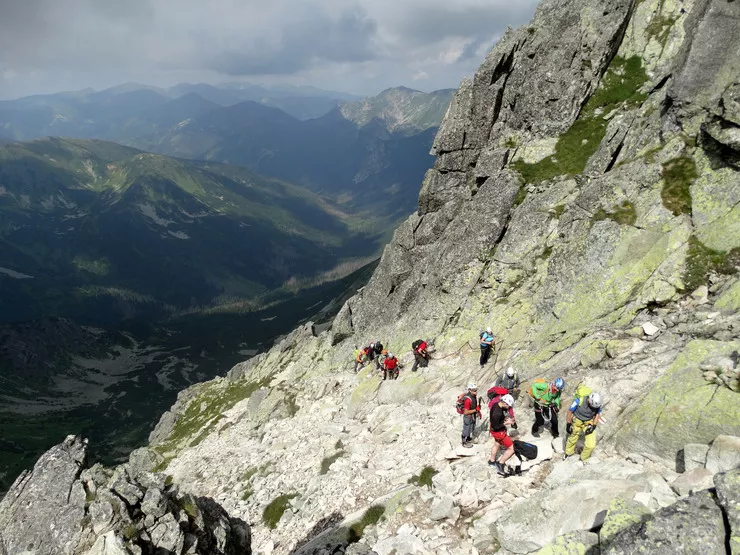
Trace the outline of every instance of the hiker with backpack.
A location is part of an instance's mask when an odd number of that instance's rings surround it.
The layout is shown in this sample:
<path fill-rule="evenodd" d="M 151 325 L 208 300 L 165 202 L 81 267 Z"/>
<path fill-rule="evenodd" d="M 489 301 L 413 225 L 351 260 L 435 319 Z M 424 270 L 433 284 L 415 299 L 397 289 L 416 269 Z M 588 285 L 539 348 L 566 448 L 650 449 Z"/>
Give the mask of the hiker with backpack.
<path fill-rule="evenodd" d="M 488 406 L 489 410 L 493 408 L 494 404 L 498 403 L 504 395 L 510 394 L 510 392 L 507 388 L 497 385 L 493 385 L 487 392 L 487 397 L 489 401 Z M 515 420 L 515 415 L 514 410 L 512 405 L 508 411 L 510 418 L 514 421 L 511 426 L 515 429 L 517 429 L 517 424 Z"/>
<path fill-rule="evenodd" d="M 491 466 L 495 466 L 499 475 L 506 476 L 506 472 L 504 464 L 507 460 L 513 456 L 515 452 L 513 440 L 509 437 L 506 426 L 513 424 L 513 420 L 509 417 L 509 409 L 514 408 L 514 400 L 512 396 L 508 394 L 501 397 L 500 401 L 494 404 L 490 411 L 490 434 L 495 440 L 488 463 Z M 496 459 L 502 446 L 505 451 L 499 460 Z"/>
<path fill-rule="evenodd" d="M 480 338 L 480 347 L 481 353 L 479 362 L 482 369 L 486 363 L 487 363 L 495 341 L 492 331 L 492 327 L 488 327 L 485 331 L 481 332 L 479 336 Z"/>
<path fill-rule="evenodd" d="M 368 347 L 363 347 L 365 348 L 360 349 L 355 352 L 355 357 L 354 372 L 356 373 L 363 368 L 368 359 Z"/>
<path fill-rule="evenodd" d="M 495 387 L 499 387 L 507 389 L 507 392 L 512 394 L 515 400 L 516 400 L 520 391 L 520 380 L 518 375 L 512 367 L 509 367 L 506 371 L 502 372 L 500 376 L 496 379 Z"/>
<path fill-rule="evenodd" d="M 382 343 L 378 341 L 371 344 L 371 348 L 373 352 L 373 357 L 375 361 L 375 365 L 377 370 L 381 370 L 382 367 L 380 358 L 384 350 Z"/>
<path fill-rule="evenodd" d="M 389 377 L 393 380 L 397 379 L 399 375 L 398 359 L 391 353 L 387 353 L 383 360 L 382 364 L 383 380 L 385 380 Z"/>
<path fill-rule="evenodd" d="M 415 360 L 411 370 L 412 372 L 416 372 L 418 367 L 426 368 L 428 366 L 429 356 L 427 352 L 427 348 L 428 346 L 427 342 L 421 339 L 418 339 L 412 343 L 412 348 L 414 355 Z"/>
<path fill-rule="evenodd" d="M 477 394 L 477 385 L 474 383 L 468 383 L 466 392 L 459 395 L 456 407 L 458 414 L 463 415 L 462 444 L 463 448 L 472 448 L 473 435 L 477 419 L 481 418 L 480 407 Z"/>
<path fill-rule="evenodd" d="M 553 382 L 549 383 L 542 379 L 538 379 L 531 385 L 529 393 L 534 402 L 535 416 L 535 420 L 531 432 L 534 437 L 539 437 L 539 430 L 548 420 L 551 424 L 552 438 L 559 438 L 558 423 L 558 412 L 561 406 L 561 394 L 565 386 L 564 378 L 558 377 Z"/>
<path fill-rule="evenodd" d="M 581 385 L 576 391 L 576 395 L 569 408 L 567 415 L 566 431 L 568 435 L 565 451 L 566 458 L 574 454 L 577 443 L 581 435 L 584 435 L 584 447 L 580 457 L 584 463 L 589 459 L 596 445 L 596 435 L 595 431 L 601 419 L 602 398 L 599 392 L 592 392 L 586 386 Z"/>

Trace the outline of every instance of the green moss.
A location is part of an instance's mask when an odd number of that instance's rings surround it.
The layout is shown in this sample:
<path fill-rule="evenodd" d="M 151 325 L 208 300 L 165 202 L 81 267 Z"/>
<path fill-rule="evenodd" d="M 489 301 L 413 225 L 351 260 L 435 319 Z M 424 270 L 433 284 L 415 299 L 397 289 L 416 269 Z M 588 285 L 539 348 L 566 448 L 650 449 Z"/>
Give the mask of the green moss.
<path fill-rule="evenodd" d="M 648 79 L 642 64 L 642 59 L 637 56 L 627 58 L 615 57 L 603 78 L 600 86 L 587 102 L 578 118 L 567 131 L 560 136 L 556 145 L 554 154 L 534 164 L 529 164 L 520 160 L 513 163 L 511 167 L 520 172 L 526 183 L 533 183 L 548 180 L 559 175 L 573 175 L 582 173 L 588 160 L 596 151 L 605 134 L 608 123 L 603 116 L 617 107 L 631 107 L 643 101 L 647 96 L 639 90 Z"/>
<path fill-rule="evenodd" d="M 517 207 L 523 203 L 526 198 L 527 194 L 527 191 L 526 186 L 522 186 L 519 190 L 515 198 L 513 207 Z"/>
<path fill-rule="evenodd" d="M 662 175 L 664 183 L 661 193 L 663 205 L 676 216 L 683 214 L 691 214 L 692 202 L 690 187 L 698 176 L 695 162 L 691 157 L 683 156 L 670 160 L 662 165 Z"/>
<path fill-rule="evenodd" d="M 297 404 L 295 400 L 294 393 L 286 393 L 285 400 L 288 412 L 291 417 L 295 416 L 300 408 L 298 404 Z"/>
<path fill-rule="evenodd" d="M 137 526 L 134 524 L 130 524 L 123 528 L 122 533 L 124 540 L 128 541 L 132 541 L 137 536 L 138 530 Z"/>
<path fill-rule="evenodd" d="M 321 463 L 320 475 L 324 475 L 328 473 L 331 465 L 344 455 L 344 451 L 339 451 L 331 456 L 324 458 Z"/>
<path fill-rule="evenodd" d="M 423 486 L 430 488 L 432 487 L 432 477 L 438 473 L 433 467 L 429 466 L 424 466 L 418 475 L 414 475 L 409 479 L 408 483 L 413 484 L 420 487 Z"/>
<path fill-rule="evenodd" d="M 342 441 L 341 440 L 337 440 L 334 447 L 339 450 L 343 449 L 344 445 Z"/>
<path fill-rule="evenodd" d="M 665 47 L 672 27 L 678 19 L 678 16 L 666 16 L 658 13 L 652 20 L 645 30 L 649 38 L 655 39 L 660 43 L 662 47 Z"/>
<path fill-rule="evenodd" d="M 188 444 L 192 446 L 199 444 L 206 438 L 213 428 L 223 417 L 223 413 L 230 409 L 240 401 L 248 397 L 257 390 L 270 382 L 269 377 L 257 382 L 253 382 L 246 380 L 230 383 L 225 387 L 203 387 L 201 393 L 194 398 L 177 420 L 169 437 L 156 450 L 162 454 L 176 447 L 183 441 L 198 433 L 197 437 Z M 165 459 L 158 467 L 160 471 L 165 468 L 169 461 Z"/>
<path fill-rule="evenodd" d="M 503 143 L 505 147 L 510 148 L 516 148 L 518 146 L 518 142 L 517 137 L 512 135 L 507 138 Z"/>
<path fill-rule="evenodd" d="M 728 275 L 736 272 L 736 266 L 740 265 L 740 248 L 735 248 L 727 252 L 718 251 L 705 246 L 699 239 L 692 235 L 689 239 L 689 246 L 686 261 L 686 265 L 683 280 L 686 291 L 693 291 L 700 286 L 706 283 L 711 272 Z"/>
<path fill-rule="evenodd" d="M 251 487 L 248 487 L 244 489 L 242 493 L 241 498 L 243 501 L 246 501 L 253 495 L 254 491 Z"/>
<path fill-rule="evenodd" d="M 295 494 L 284 494 L 275 499 L 266 506 L 263 512 L 263 521 L 268 528 L 275 529 L 283 515 L 290 505 L 290 500 L 298 496 Z"/>
<path fill-rule="evenodd" d="M 165 480 L 165 486 L 169 487 L 170 486 L 174 483 L 174 479 L 172 475 L 167 475 L 166 479 Z"/>
<path fill-rule="evenodd" d="M 385 513 L 385 508 L 381 505 L 374 505 L 367 509 L 360 521 L 354 524 L 350 528 L 349 535 L 350 543 L 355 543 L 363 537 L 364 531 L 367 527 L 378 523 Z"/>
<path fill-rule="evenodd" d="M 566 208 L 565 204 L 558 204 L 560 205 L 555 206 L 553 210 L 554 215 L 558 218 L 560 218 L 566 209 Z"/>
<path fill-rule="evenodd" d="M 593 221 L 600 221 L 609 219 L 621 225 L 634 225 L 636 221 L 636 213 L 634 207 L 631 202 L 625 200 L 613 211 L 608 212 L 603 209 L 599 209 L 593 216 Z"/>

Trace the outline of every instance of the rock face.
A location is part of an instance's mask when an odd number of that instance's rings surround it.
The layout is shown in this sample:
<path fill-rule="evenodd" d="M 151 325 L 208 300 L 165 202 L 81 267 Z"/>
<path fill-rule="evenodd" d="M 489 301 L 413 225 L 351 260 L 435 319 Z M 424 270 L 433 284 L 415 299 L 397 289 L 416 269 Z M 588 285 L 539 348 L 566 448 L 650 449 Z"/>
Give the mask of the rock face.
<path fill-rule="evenodd" d="M 179 488 L 194 498 L 214 497 L 230 515 L 251 522 L 255 549 L 276 555 L 403 550 L 439 554 L 586 551 L 598 533 L 601 548 L 621 552 L 723 551 L 727 517 L 732 538 L 736 537 L 734 478 L 715 478 L 716 497 L 703 489 L 710 475 L 735 465 L 734 437 L 740 436 L 736 381 L 740 334 L 738 263 L 740 208 L 737 141 L 740 46 L 740 2 L 723 0 L 544 0 L 528 27 L 507 31 L 473 77 L 458 89 L 433 146 L 437 159 L 422 185 L 417 212 L 397 228 L 370 283 L 344 305 L 330 331 L 315 335 L 308 326 L 295 330 L 270 350 L 232 369 L 227 376 L 185 390 L 151 435 L 149 451 L 137 453 L 129 467 L 165 467 Z M 485 411 L 473 447 L 463 449 L 453 400 L 471 380 L 486 388 L 510 365 L 524 382 L 515 406 L 521 439 L 537 443 L 540 457 L 521 466 L 522 474 L 502 478 L 487 462 L 491 447 Z M 594 454 L 585 465 L 573 457 L 563 460 L 563 437 L 529 435 L 534 416 L 525 394 L 533 378 L 565 377 L 565 406 L 581 382 L 602 393 L 605 401 Z M 138 533 L 163 546 L 187 550 L 182 513 L 172 509 L 166 491 L 117 472 L 104 485 L 144 516 Z M 404 364 L 398 381 L 381 381 L 372 366 L 352 373 L 354 348 L 380 339 Z M 435 339 L 430 367 L 411 373 L 410 343 L 419 337 Z M 478 332 L 491 324 L 498 344 L 487 366 L 478 365 Z M 107 533 L 108 506 L 90 506 L 97 536 Z M 688 524 L 700 528 L 696 538 L 685 537 Z M 565 409 L 557 417 L 564 432 Z"/>
<path fill-rule="evenodd" d="M 152 473 L 127 464 L 111 470 L 98 466 L 85 469 L 86 442 L 75 436 L 69 436 L 66 440 L 43 455 L 32 470 L 19 477 L 0 504 L 0 554 L 32 553 L 36 555 L 140 555 L 151 553 L 245 555 L 251 553 L 250 530 L 247 524 L 231 517 L 212 499 L 181 495 L 165 475 Z"/>

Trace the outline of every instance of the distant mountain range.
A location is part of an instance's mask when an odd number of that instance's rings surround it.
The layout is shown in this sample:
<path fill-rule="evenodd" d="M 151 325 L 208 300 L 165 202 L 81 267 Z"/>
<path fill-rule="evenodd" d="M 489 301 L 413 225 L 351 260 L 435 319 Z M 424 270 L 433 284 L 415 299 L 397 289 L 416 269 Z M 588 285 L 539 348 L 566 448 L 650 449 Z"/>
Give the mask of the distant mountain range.
<path fill-rule="evenodd" d="M 216 163 L 177 160 L 101 141 L 62 139 L 42 139 L 33 142 L 0 146 L 0 323 L 31 319 L 52 314 L 91 324 L 110 326 L 133 317 L 161 318 L 175 312 L 217 304 L 224 299 L 255 299 L 290 281 L 308 280 L 343 263 L 372 256 L 379 251 L 381 233 L 356 232 L 353 222 L 336 208 L 307 190 L 277 180 L 260 177 L 245 169 Z"/>

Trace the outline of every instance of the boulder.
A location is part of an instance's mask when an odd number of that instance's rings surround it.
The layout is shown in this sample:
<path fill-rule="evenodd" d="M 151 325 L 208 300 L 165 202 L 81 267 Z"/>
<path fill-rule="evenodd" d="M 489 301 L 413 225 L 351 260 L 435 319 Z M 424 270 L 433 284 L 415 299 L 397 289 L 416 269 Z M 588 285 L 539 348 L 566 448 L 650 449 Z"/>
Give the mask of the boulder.
<path fill-rule="evenodd" d="M 718 473 L 732 470 L 740 466 L 740 437 L 725 435 L 719 435 L 712 443 L 708 451 L 706 461 L 706 468 L 713 473 Z"/>
<path fill-rule="evenodd" d="M 599 530 L 600 541 L 605 543 L 611 541 L 618 533 L 627 528 L 644 521 L 651 513 L 649 509 L 643 504 L 635 500 L 618 497 L 612 500 L 610 504 L 601 529 Z"/>
<path fill-rule="evenodd" d="M 423 543 L 418 537 L 408 534 L 399 534 L 399 535 L 384 539 L 374 545 L 372 549 L 378 555 L 408 555 L 423 554 L 427 553 Z"/>
<path fill-rule="evenodd" d="M 125 546 L 123 539 L 111 531 L 97 538 L 91 549 L 85 555 L 131 555 L 132 552 Z"/>
<path fill-rule="evenodd" d="M 709 445 L 705 444 L 686 444 L 683 449 L 683 471 L 689 471 L 698 468 L 705 468 L 707 453 L 709 449 Z"/>
<path fill-rule="evenodd" d="M 601 540 L 601 551 L 602 555 L 631 555 L 637 553 L 649 553 L 653 555 L 673 555 L 677 553 L 725 553 L 725 532 L 722 512 L 709 492 L 701 492 L 686 498 L 681 499 L 671 506 L 662 509 L 645 522 L 626 528 L 607 541 Z"/>
<path fill-rule="evenodd" d="M 683 350 L 666 372 L 652 384 L 644 398 L 634 405 L 634 410 L 628 410 L 621 414 L 616 421 L 615 441 L 618 450 L 625 455 L 632 453 L 651 453 L 673 462 L 678 452 L 688 443 L 710 443 L 721 434 L 740 435 L 740 405 L 737 401 L 737 394 L 727 388 L 716 386 L 705 381 L 698 367 L 701 362 L 711 355 L 728 355 L 740 348 L 740 341 L 692 340 Z"/>
<path fill-rule="evenodd" d="M 581 530 L 559 536 L 537 551 L 535 555 L 585 555 L 592 552 L 599 544 L 599 534 Z"/>
<path fill-rule="evenodd" d="M 453 518 L 455 515 L 455 509 L 454 500 L 452 496 L 448 494 L 444 494 L 435 498 L 432 504 L 429 516 L 432 520 L 443 520 L 449 518 Z M 459 507 L 457 510 L 459 515 Z"/>
<path fill-rule="evenodd" d="M 728 532 L 729 545 L 732 555 L 736 555 L 740 554 L 740 469 L 734 469 L 734 470 L 719 474 L 714 477 L 714 481 L 717 497 L 720 504 L 724 510 L 730 530 Z"/>
<path fill-rule="evenodd" d="M 542 548 L 554 538 L 563 534 L 580 530 L 587 530 L 601 525 L 610 503 L 616 496 L 631 496 L 645 487 L 641 484 L 628 480 L 583 480 L 573 483 L 567 483 L 551 490 L 544 490 L 513 506 L 496 524 L 497 536 L 503 548 L 514 553 L 529 553 Z"/>
<path fill-rule="evenodd" d="M 60 444 L 54 447 L 41 456 L 32 470 L 20 475 L 0 503 L 0 526 L 6 551 L 11 554 L 31 551 L 36 555 L 71 555 L 75 550 L 82 527 L 81 522 L 85 514 L 85 490 L 78 479 L 82 471 L 87 452 L 87 442 L 76 436 L 69 436 Z"/>
<path fill-rule="evenodd" d="M 695 492 L 708 489 L 713 486 L 713 474 L 710 470 L 703 468 L 695 468 L 678 476 L 671 484 L 671 488 L 680 496 L 685 496 Z"/>
<path fill-rule="evenodd" d="M 179 526 L 178 522 L 171 513 L 167 513 L 163 518 L 159 520 L 149 532 L 153 545 L 159 549 L 165 550 L 169 552 L 181 553 L 184 543 L 184 535 Z"/>

